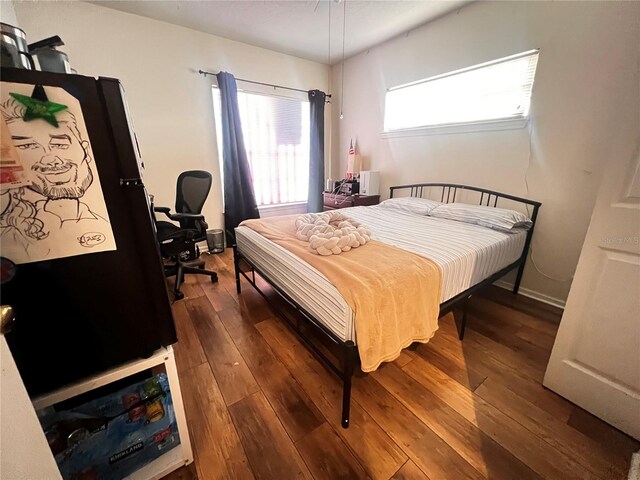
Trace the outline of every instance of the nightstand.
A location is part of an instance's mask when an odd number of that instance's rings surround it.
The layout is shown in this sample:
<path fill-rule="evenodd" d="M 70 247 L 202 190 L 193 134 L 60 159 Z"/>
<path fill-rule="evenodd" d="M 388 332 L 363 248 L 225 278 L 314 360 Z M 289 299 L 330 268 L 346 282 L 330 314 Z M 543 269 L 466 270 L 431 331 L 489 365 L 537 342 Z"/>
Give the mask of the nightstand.
<path fill-rule="evenodd" d="M 332 210 L 357 206 L 367 206 L 379 204 L 380 196 L 378 195 L 343 195 L 324 192 L 323 195 L 323 211 L 327 211 Z"/>

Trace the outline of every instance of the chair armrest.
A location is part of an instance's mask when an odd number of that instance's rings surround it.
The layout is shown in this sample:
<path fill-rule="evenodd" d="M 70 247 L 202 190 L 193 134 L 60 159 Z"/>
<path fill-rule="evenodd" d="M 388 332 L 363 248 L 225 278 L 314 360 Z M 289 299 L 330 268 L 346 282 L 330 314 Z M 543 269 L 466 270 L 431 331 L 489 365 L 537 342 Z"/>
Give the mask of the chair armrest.
<path fill-rule="evenodd" d="M 172 214 L 169 207 L 154 207 L 154 212 L 164 213 L 168 218 L 174 221 L 178 221 L 186 219 L 195 220 L 204 220 L 204 214 L 182 213 L 176 213 Z"/>
<path fill-rule="evenodd" d="M 202 220 L 204 219 L 204 215 L 203 214 L 181 213 L 177 213 L 173 214 L 168 214 L 169 218 L 173 220 L 177 220 L 178 221 L 182 219 Z"/>
<path fill-rule="evenodd" d="M 188 240 L 193 240 L 200 233 L 194 229 L 182 229 L 175 232 L 166 235 L 161 238 L 160 242 L 165 242 L 169 240 L 181 239 Z"/>
<path fill-rule="evenodd" d="M 170 208 L 168 207 L 158 207 L 154 206 L 153 209 L 154 212 L 160 213 L 164 213 L 168 218 L 172 220 L 176 220 L 170 212 Z"/>

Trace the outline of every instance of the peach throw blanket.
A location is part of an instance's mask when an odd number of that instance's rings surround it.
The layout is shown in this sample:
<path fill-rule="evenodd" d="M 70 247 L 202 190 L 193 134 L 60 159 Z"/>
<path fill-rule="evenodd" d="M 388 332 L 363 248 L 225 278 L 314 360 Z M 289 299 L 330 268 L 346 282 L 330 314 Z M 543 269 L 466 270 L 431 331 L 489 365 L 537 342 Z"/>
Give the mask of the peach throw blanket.
<path fill-rule="evenodd" d="M 335 286 L 354 313 L 357 344 L 361 361 L 361 367 L 364 372 L 374 371 L 382 362 L 391 361 L 398 357 L 402 349 L 414 342 L 427 342 L 434 334 L 438 327 L 439 307 L 441 284 L 441 271 L 433 261 L 407 251 L 372 240 L 365 245 L 339 255 L 323 256 L 308 251 L 309 243 L 296 238 L 295 215 L 284 216 L 244 221 L 240 224 L 253 230 L 302 259 L 321 273 Z"/>

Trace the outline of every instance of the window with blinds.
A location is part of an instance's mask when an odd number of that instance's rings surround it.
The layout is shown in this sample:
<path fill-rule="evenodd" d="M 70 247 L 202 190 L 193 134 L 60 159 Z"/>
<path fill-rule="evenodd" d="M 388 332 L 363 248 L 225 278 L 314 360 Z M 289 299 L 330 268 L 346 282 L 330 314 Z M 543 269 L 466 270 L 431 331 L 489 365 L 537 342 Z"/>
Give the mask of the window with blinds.
<path fill-rule="evenodd" d="M 507 120 L 526 119 L 528 116 L 539 50 L 533 50 L 504 58 L 392 88 L 386 92 L 384 126 L 386 132 L 425 127 L 434 127 Z"/>
<path fill-rule="evenodd" d="M 310 118 L 309 101 L 238 91 L 238 102 L 245 146 L 252 174 L 254 191 L 258 206 L 277 205 L 308 201 L 309 162 L 310 148 Z M 218 87 L 213 87 L 214 106 L 220 151 L 222 147 L 221 141 L 220 98 Z"/>

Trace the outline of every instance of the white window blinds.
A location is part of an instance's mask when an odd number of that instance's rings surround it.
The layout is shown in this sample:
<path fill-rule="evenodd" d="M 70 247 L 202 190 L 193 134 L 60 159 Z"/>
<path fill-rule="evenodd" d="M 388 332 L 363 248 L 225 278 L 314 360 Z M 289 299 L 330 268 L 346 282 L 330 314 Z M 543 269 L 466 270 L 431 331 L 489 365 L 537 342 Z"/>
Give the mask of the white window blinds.
<path fill-rule="evenodd" d="M 258 206 L 282 204 L 307 201 L 308 197 L 310 143 L 310 113 L 308 101 L 238 91 L 238 103 L 245 146 L 252 175 L 254 192 Z M 216 122 L 219 126 L 220 99 L 219 90 L 214 87 L 213 91 Z M 223 145 L 219 140 L 220 149 Z"/>
<path fill-rule="evenodd" d="M 389 89 L 386 94 L 385 109 L 385 131 L 390 131 L 424 127 L 462 124 L 500 120 L 525 119 L 528 115 L 539 51 L 533 50 L 504 58 Z"/>

